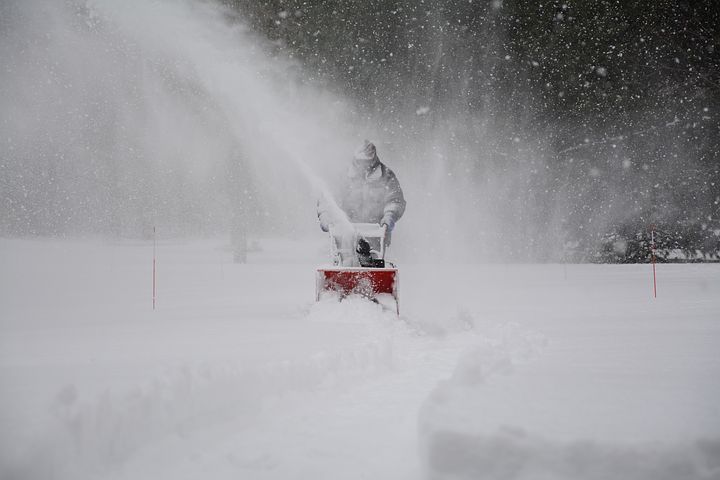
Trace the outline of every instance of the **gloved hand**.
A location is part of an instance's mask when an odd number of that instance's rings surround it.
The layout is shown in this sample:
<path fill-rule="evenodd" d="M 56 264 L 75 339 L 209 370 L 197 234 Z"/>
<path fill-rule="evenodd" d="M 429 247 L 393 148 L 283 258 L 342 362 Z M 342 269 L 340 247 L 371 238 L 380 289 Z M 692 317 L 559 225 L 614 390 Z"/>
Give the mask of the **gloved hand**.
<path fill-rule="evenodd" d="M 387 227 L 387 231 L 388 233 L 392 231 L 394 227 L 395 223 L 393 216 L 389 215 L 385 215 L 382 220 L 381 219 L 380 225 L 386 225 Z"/>

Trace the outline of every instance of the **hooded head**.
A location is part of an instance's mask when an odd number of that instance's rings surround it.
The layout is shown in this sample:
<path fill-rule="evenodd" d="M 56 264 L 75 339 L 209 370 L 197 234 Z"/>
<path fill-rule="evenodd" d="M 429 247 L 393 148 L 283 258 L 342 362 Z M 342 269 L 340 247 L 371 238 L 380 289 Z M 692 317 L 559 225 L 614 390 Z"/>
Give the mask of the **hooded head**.
<path fill-rule="evenodd" d="M 356 167 L 361 170 L 368 170 L 374 166 L 378 160 L 375 145 L 366 139 L 358 148 L 355 152 L 353 158 L 353 162 Z"/>

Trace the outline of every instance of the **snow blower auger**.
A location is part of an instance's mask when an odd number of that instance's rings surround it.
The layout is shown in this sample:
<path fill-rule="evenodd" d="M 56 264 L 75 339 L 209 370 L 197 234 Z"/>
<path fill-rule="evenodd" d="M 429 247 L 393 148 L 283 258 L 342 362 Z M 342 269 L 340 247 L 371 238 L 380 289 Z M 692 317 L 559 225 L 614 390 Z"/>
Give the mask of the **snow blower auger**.
<path fill-rule="evenodd" d="M 349 231 L 343 231 L 330 227 L 330 248 L 333 267 L 317 268 L 316 285 L 316 300 L 319 301 L 322 293 L 328 291 L 337 292 L 342 299 L 351 294 L 357 294 L 381 304 L 383 297 L 391 296 L 394 301 L 394 309 L 399 316 L 398 283 L 398 269 L 385 259 L 385 246 L 386 226 L 366 223 L 354 223 Z"/>

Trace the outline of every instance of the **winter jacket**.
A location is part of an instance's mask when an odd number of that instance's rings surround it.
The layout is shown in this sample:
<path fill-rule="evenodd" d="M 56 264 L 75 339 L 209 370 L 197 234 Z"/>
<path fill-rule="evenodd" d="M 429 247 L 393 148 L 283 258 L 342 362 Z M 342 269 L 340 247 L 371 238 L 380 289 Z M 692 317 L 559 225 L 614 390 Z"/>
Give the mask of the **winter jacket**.
<path fill-rule="evenodd" d="M 350 221 L 354 223 L 368 223 L 387 224 L 388 230 L 392 230 L 395 224 L 402 216 L 405 210 L 406 202 L 398 180 L 393 171 L 377 159 L 374 165 L 368 170 L 359 170 L 353 166 L 350 171 L 346 183 L 338 198 L 338 205 L 347 215 Z M 322 229 L 326 230 L 328 225 L 333 223 L 332 213 L 325 201 L 321 200 L 318 204 L 318 216 Z"/>

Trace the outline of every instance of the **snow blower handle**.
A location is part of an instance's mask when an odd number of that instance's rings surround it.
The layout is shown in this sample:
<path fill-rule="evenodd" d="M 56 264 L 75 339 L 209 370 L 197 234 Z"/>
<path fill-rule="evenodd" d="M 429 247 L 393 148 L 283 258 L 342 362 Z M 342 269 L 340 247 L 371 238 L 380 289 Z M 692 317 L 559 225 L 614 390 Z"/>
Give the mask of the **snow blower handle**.
<path fill-rule="evenodd" d="M 381 227 L 382 231 L 382 235 L 380 239 L 380 258 L 384 260 L 385 256 L 386 241 L 385 241 L 387 233 L 388 228 L 388 224 L 382 224 Z"/>
<path fill-rule="evenodd" d="M 387 234 L 387 225 L 381 225 L 378 223 L 353 223 L 352 226 L 357 235 L 366 238 L 370 238 L 379 239 L 380 243 L 380 250 L 379 254 L 381 259 L 384 259 L 385 255 L 385 241 Z"/>
<path fill-rule="evenodd" d="M 338 262 L 342 265 L 344 259 L 353 258 L 357 243 L 358 238 L 373 239 L 378 239 L 380 252 L 374 251 L 379 254 L 379 258 L 384 260 L 386 251 L 385 245 L 385 241 L 387 234 L 387 225 L 381 225 L 377 223 L 353 223 L 351 224 L 329 225 L 330 250 L 332 258 L 339 258 Z M 339 243 L 337 239 L 341 239 Z"/>

